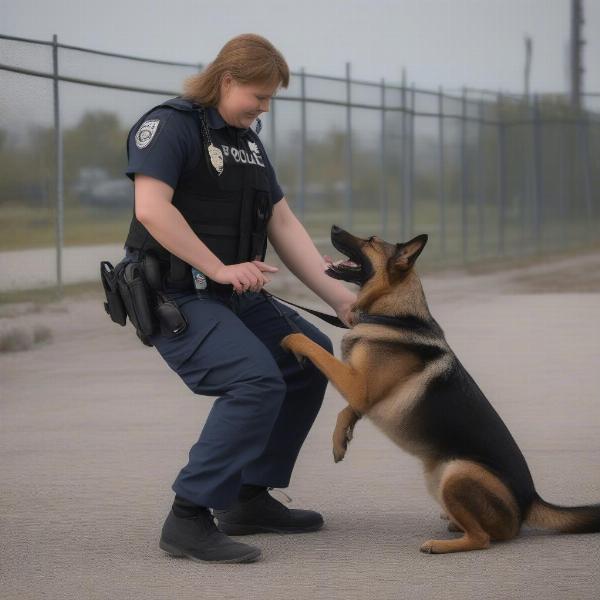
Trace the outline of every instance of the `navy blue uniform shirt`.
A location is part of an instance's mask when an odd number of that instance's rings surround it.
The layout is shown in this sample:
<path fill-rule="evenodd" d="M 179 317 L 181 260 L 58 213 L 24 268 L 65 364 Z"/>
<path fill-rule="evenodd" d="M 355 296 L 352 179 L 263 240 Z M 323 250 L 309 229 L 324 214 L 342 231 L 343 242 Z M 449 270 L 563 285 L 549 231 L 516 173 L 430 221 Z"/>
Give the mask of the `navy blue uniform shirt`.
<path fill-rule="evenodd" d="M 193 112 L 186 112 L 166 107 L 158 107 L 146 116 L 143 122 L 130 134 L 128 142 L 129 159 L 126 174 L 133 181 L 136 172 L 158 179 L 175 189 L 182 172 L 193 169 L 203 160 L 202 153 L 203 142 L 197 117 Z M 271 197 L 274 205 L 284 196 L 260 138 L 256 134 L 254 137 L 264 160 L 264 164 L 270 184 Z M 207 122 L 211 130 L 229 126 L 215 107 L 207 107 Z"/>

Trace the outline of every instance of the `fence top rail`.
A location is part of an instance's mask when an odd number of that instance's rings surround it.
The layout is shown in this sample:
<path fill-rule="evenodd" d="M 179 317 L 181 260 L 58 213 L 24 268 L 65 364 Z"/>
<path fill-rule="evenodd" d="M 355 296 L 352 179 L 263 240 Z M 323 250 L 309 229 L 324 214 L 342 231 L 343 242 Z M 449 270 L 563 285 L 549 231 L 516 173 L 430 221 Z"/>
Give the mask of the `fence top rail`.
<path fill-rule="evenodd" d="M 116 90 L 168 96 L 176 96 L 180 93 L 170 90 L 162 90 L 136 87 L 82 79 L 64 76 L 55 77 L 52 73 L 47 73 L 5 65 L 0 63 L 0 71 L 3 70 L 26 75 L 51 79 L 55 79 L 64 82 Z"/>
<path fill-rule="evenodd" d="M 173 66 L 190 67 L 199 69 L 204 65 L 201 63 L 197 63 L 173 61 L 154 59 L 137 56 L 111 52 L 92 49 L 59 43 L 54 44 L 53 41 L 31 39 L 3 34 L 0 34 L 0 39 L 5 39 L 11 41 L 16 41 L 51 46 L 56 46 L 60 48 L 72 50 L 94 54 L 143 62 Z"/>

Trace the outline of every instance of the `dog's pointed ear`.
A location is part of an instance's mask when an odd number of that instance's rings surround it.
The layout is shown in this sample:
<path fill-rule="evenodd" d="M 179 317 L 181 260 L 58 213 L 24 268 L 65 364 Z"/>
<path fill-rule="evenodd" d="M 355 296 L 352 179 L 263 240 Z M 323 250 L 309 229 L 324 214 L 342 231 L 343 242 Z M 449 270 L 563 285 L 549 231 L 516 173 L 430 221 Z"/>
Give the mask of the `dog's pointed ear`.
<path fill-rule="evenodd" d="M 396 244 L 396 252 L 393 258 L 395 267 L 404 271 L 408 270 L 412 267 L 428 241 L 428 234 L 422 234 L 405 243 Z"/>

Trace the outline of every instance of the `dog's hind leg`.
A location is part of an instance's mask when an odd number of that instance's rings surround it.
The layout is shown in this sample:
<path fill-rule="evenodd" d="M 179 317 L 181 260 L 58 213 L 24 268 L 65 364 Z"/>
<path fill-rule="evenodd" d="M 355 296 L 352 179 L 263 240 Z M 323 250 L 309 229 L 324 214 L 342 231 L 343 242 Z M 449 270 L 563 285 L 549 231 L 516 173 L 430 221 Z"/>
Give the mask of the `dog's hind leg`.
<path fill-rule="evenodd" d="M 453 532 L 458 532 L 463 531 L 457 524 L 452 521 L 446 512 L 442 511 L 439 515 L 440 519 L 448 522 L 447 529 L 448 531 Z"/>
<path fill-rule="evenodd" d="M 439 496 L 451 522 L 464 533 L 462 537 L 448 540 L 429 540 L 421 546 L 420 551 L 430 553 L 445 553 L 484 549 L 488 548 L 491 540 L 506 540 L 515 537 L 518 533 L 520 525 L 518 508 L 511 492 L 502 481 L 482 466 L 470 461 L 457 460 L 449 463 L 441 479 Z"/>
<path fill-rule="evenodd" d="M 448 521 L 447 530 L 451 532 L 459 532 L 463 531 L 457 524 L 450 520 L 449 516 L 444 512 L 440 512 L 440 519 L 447 521 Z"/>

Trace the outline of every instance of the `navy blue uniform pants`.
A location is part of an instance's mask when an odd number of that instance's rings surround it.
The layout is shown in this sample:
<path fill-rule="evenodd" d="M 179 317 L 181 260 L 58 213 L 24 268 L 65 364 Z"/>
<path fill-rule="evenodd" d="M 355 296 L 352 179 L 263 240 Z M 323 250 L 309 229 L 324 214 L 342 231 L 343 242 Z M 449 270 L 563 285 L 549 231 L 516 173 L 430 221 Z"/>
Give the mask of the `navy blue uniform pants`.
<path fill-rule="evenodd" d="M 236 502 L 241 484 L 250 484 L 283 488 L 288 486 L 297 456 L 322 404 L 327 380 L 309 361 L 300 366 L 294 355 L 280 348 L 280 341 L 291 332 L 301 332 L 332 353 L 332 343 L 327 336 L 287 306 L 261 293 L 225 294 L 207 291 L 167 293 L 180 307 L 188 322 L 187 330 L 173 338 L 154 334 L 150 339 L 163 358 L 193 392 L 205 396 L 217 396 L 198 439 L 189 452 L 189 462 L 180 472 L 172 487 L 176 494 L 196 504 L 218 509 L 226 508 Z"/>

